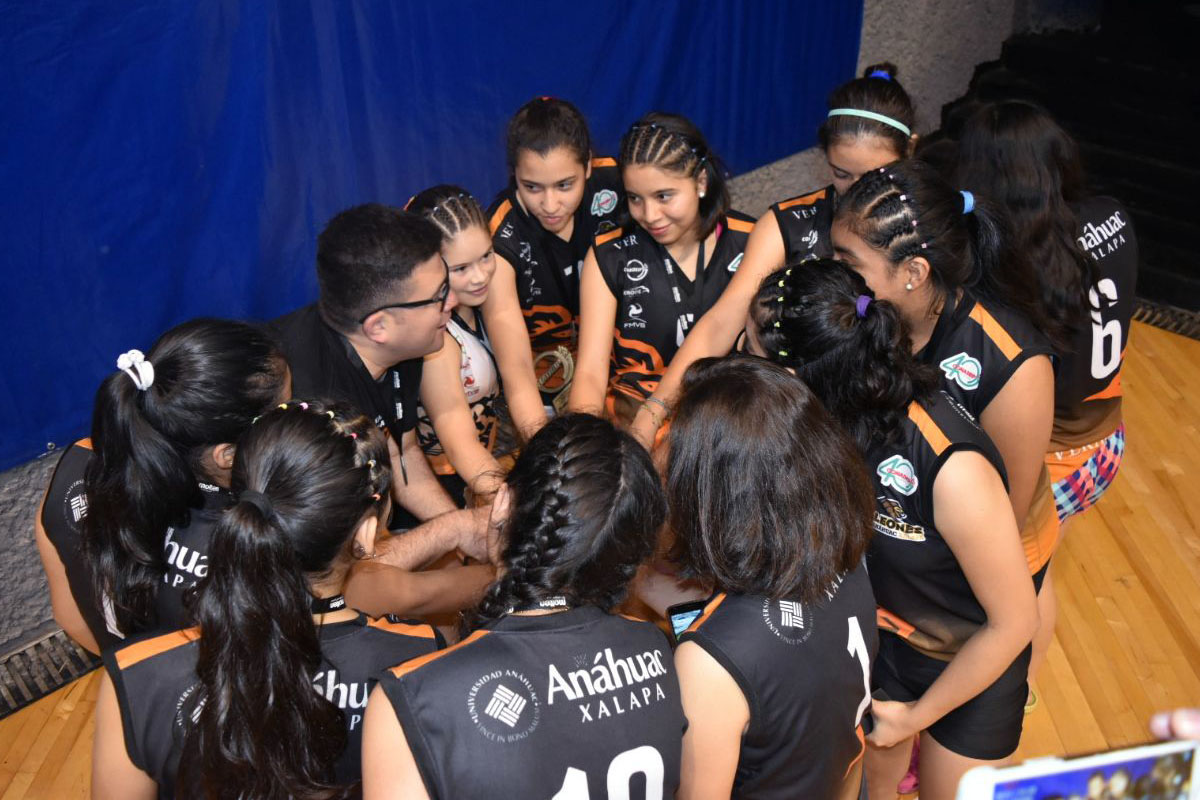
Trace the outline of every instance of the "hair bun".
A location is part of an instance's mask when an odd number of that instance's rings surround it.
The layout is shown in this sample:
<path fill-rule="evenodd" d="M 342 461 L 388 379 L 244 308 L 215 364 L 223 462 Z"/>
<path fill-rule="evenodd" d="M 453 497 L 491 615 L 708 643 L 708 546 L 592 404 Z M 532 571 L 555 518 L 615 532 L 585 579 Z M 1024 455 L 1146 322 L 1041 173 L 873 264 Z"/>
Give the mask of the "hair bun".
<path fill-rule="evenodd" d="M 893 80 L 897 78 L 898 74 L 898 68 L 893 64 L 889 62 L 882 62 L 865 67 L 861 77 L 866 78 L 880 78 L 886 80 Z"/>

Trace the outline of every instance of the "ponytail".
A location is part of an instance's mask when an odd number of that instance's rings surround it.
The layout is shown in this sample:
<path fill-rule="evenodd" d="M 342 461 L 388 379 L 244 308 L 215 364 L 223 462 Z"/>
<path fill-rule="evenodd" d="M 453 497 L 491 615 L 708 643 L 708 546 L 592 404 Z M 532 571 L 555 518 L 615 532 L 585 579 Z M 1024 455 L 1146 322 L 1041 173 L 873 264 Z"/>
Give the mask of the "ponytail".
<path fill-rule="evenodd" d="M 1002 210 L 983 196 L 953 189 L 929 164 L 910 158 L 870 172 L 858 180 L 840 200 L 835 218 L 896 266 L 909 259 L 922 256 L 929 264 L 934 293 L 931 302 L 935 309 L 961 289 L 968 289 L 979 299 L 1007 307 L 1024 316 L 1030 323 L 1054 337 L 1058 333 L 1048 322 L 1038 295 L 1036 275 L 1024 254 L 1014 249 L 1008 220 Z"/>
<path fill-rule="evenodd" d="M 572 606 L 589 605 L 608 611 L 622 599 L 639 565 L 654 552 L 657 532 L 666 514 L 662 487 L 647 452 L 628 435 L 603 419 L 584 414 L 571 414 L 553 419 L 534 436 L 521 454 L 506 482 L 512 494 L 512 512 L 505 527 L 504 573 L 482 599 L 474 621 L 476 626 L 499 618 L 512 609 L 560 595 Z"/>
<path fill-rule="evenodd" d="M 758 338 L 768 358 L 794 370 L 850 435 L 862 452 L 894 439 L 910 403 L 927 399 L 937 385 L 937 374 L 912 356 L 910 335 L 897 308 L 889 302 L 876 300 L 862 277 L 838 261 L 819 259 L 777 271 L 765 279 L 750 309 Z"/>
<path fill-rule="evenodd" d="M 340 405 L 313 403 L 291 403 L 265 414 L 238 444 L 232 482 L 240 500 L 224 514 L 213 535 L 209 575 L 196 587 L 192 610 L 201 632 L 197 665 L 200 704 L 185 737 L 178 784 L 199 796 L 330 798 L 348 796 L 351 788 L 333 784 L 333 765 L 347 743 L 342 711 L 312 688 L 312 679 L 322 663 L 319 637 L 311 616 L 310 578 L 327 574 L 338 561 L 348 561 L 353 534 L 365 513 L 384 514 L 389 476 L 386 445 L 382 434 L 364 417 Z"/>
<path fill-rule="evenodd" d="M 204 504 L 198 480 L 212 480 L 201 464 L 207 448 L 235 441 L 253 418 L 277 402 L 285 384 L 286 361 L 264 332 L 245 323 L 201 318 L 172 328 L 154 344 L 145 360 L 152 364 L 153 378 L 143 390 L 125 371 L 114 372 L 103 381 L 96 395 L 91 432 L 94 452 L 84 475 L 89 511 L 83 522 L 82 545 L 93 579 L 98 609 L 111 604 L 118 629 L 127 632 L 148 628 L 155 623 L 154 601 L 166 567 L 163 545 L 167 527 L 187 525 L 190 511 Z"/>

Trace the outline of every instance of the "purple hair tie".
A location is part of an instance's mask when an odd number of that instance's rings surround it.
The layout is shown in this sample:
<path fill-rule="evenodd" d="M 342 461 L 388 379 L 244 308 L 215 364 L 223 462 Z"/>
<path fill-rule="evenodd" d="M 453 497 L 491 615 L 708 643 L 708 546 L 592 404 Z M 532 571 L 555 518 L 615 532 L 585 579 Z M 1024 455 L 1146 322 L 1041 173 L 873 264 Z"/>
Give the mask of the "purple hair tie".
<path fill-rule="evenodd" d="M 856 316 L 859 318 L 865 318 L 867 309 L 873 299 L 869 295 L 861 294 L 857 297 L 856 304 Z"/>

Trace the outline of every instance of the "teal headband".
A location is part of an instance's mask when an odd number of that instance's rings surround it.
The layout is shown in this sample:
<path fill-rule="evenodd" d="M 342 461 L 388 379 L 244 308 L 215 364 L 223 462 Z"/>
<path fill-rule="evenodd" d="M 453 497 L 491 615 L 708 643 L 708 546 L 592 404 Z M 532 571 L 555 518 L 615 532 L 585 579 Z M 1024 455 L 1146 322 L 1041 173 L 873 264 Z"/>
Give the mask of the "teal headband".
<path fill-rule="evenodd" d="M 842 116 L 840 115 L 855 116 L 870 119 L 893 127 L 899 130 L 906 136 L 911 136 L 911 129 L 898 121 L 890 117 L 870 111 L 848 108 L 837 108 L 829 111 L 826 117 Z"/>

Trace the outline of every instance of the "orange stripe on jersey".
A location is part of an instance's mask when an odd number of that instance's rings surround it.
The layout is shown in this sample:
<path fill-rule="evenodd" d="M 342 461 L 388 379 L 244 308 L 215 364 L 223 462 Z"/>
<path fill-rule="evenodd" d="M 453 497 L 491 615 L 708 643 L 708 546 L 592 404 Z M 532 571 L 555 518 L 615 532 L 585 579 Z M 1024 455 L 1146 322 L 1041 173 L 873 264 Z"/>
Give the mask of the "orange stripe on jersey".
<path fill-rule="evenodd" d="M 908 408 L 908 417 L 917 427 L 936 455 L 940 455 L 952 444 L 937 424 L 928 414 L 926 410 L 914 401 Z"/>
<path fill-rule="evenodd" d="M 124 648 L 116 652 L 115 657 L 119 669 L 124 670 L 144 660 L 187 644 L 198 639 L 200 632 L 199 627 L 193 627 L 155 637 Z"/>
<path fill-rule="evenodd" d="M 1010 361 L 1016 358 L 1021 352 L 1021 348 L 998 321 L 981 305 L 977 302 L 969 315 L 971 319 L 975 320 L 983 329 L 985 333 Z"/>
<path fill-rule="evenodd" d="M 409 673 L 448 654 L 480 640 L 491 632 L 482 629 L 474 632 L 464 640 L 448 648 L 407 661 L 389 670 L 394 677 L 400 678 Z"/>
<path fill-rule="evenodd" d="M 93 444 L 90 437 L 79 440 L 74 444 L 77 446 L 89 450 L 94 450 Z"/>
<path fill-rule="evenodd" d="M 724 601 L 727 597 L 727 593 L 720 593 L 713 598 L 705 607 L 702 614 L 692 622 L 692 624 L 683 633 L 695 632 L 715 611 Z"/>
<path fill-rule="evenodd" d="M 428 624 L 417 624 L 392 622 L 383 617 L 376 619 L 369 619 L 368 626 L 397 634 L 428 639 L 436 639 L 436 635 L 432 626 Z"/>
<path fill-rule="evenodd" d="M 782 202 L 777 206 L 781 211 L 798 205 L 810 205 L 826 197 L 827 191 L 825 188 L 818 191 Z"/>
<path fill-rule="evenodd" d="M 747 233 L 752 232 L 755 223 L 753 222 L 732 218 L 726 218 L 726 222 L 729 228 L 729 229 Z"/>
<path fill-rule="evenodd" d="M 1121 374 L 1119 371 L 1106 387 L 1100 391 L 1084 399 L 1084 402 L 1097 400 L 1108 399 L 1123 396 L 1123 391 L 1121 381 Z"/>
<path fill-rule="evenodd" d="M 877 628 L 894 633 L 906 639 L 910 637 L 915 631 L 915 627 L 894 614 L 881 607 L 877 606 L 876 613 Z"/>
<path fill-rule="evenodd" d="M 597 247 L 606 243 L 623 235 L 623 228 L 616 228 L 616 229 L 599 234 L 595 237 L 594 243 Z"/>
<path fill-rule="evenodd" d="M 489 221 L 489 234 L 494 235 L 499 228 L 501 223 L 512 207 L 511 201 L 506 199 L 497 209 Z"/>
<path fill-rule="evenodd" d="M 605 167 L 614 167 L 618 165 L 615 159 L 611 157 L 597 157 L 592 159 L 591 164 L 592 168 Z"/>
<path fill-rule="evenodd" d="M 855 758 L 849 764 L 843 777 L 844 779 L 849 776 L 854 767 L 865 754 L 866 749 L 864 733 L 861 724 L 855 730 L 860 746 L 859 751 Z"/>

